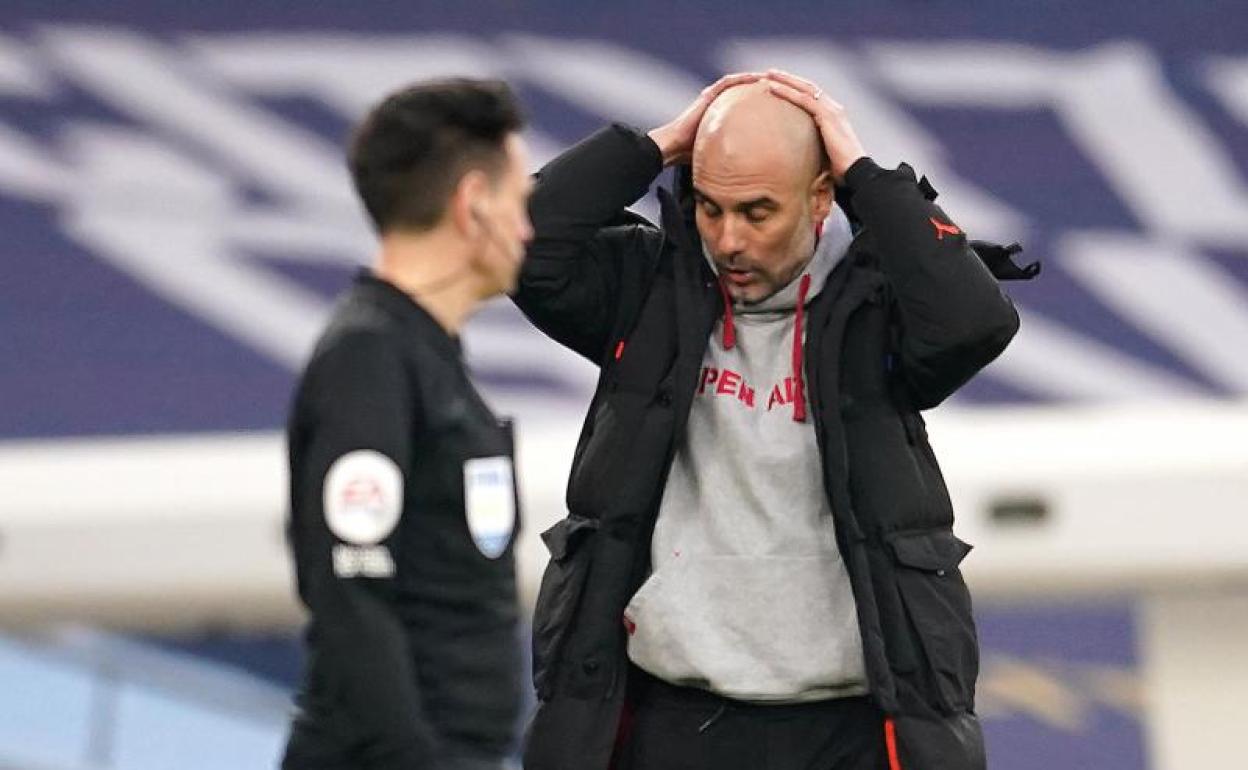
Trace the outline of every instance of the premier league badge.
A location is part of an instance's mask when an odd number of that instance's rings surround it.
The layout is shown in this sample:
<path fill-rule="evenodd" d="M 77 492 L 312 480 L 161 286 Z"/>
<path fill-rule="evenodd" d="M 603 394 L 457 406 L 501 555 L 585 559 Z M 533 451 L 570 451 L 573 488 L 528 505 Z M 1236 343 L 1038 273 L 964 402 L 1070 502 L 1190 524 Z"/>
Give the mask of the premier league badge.
<path fill-rule="evenodd" d="M 512 458 L 505 456 L 469 459 L 464 465 L 465 510 L 468 529 L 475 544 L 482 554 L 491 559 L 498 558 L 506 549 L 511 540 L 516 518 L 515 490 Z"/>

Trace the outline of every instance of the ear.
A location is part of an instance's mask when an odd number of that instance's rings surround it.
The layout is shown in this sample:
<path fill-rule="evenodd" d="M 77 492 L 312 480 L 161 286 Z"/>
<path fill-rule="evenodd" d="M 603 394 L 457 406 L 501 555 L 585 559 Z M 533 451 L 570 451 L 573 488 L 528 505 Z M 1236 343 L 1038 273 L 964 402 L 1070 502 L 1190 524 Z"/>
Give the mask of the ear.
<path fill-rule="evenodd" d="M 834 201 L 834 193 L 830 171 L 823 171 L 812 181 L 809 188 L 812 216 L 816 222 L 822 222 L 829 214 Z"/>
<path fill-rule="evenodd" d="M 467 171 L 460 179 L 448 203 L 447 213 L 451 218 L 457 231 L 470 238 L 474 238 L 481 226 L 477 218 L 480 214 L 474 214 L 474 207 L 479 207 L 486 197 L 489 187 L 488 180 L 484 172 L 478 169 Z"/>

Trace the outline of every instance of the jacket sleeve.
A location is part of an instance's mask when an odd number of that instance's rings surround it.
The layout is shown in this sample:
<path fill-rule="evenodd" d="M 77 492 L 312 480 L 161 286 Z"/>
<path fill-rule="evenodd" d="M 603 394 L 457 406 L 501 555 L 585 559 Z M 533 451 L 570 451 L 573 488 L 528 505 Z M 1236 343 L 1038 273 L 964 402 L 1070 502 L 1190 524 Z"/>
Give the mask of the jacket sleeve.
<path fill-rule="evenodd" d="M 311 651 L 328 676 L 328 687 L 352 718 L 366 732 L 376 768 L 412 770 L 431 766 L 436 749 L 434 734 L 425 717 L 404 629 L 388 601 L 394 592 L 398 516 L 412 514 L 404 509 L 404 474 L 411 457 L 411 407 L 406 377 L 397 353 L 379 334 L 352 334 L 315 359 L 306 374 L 300 445 L 291 447 L 292 518 L 290 531 L 301 597 L 312 614 Z M 379 524 L 352 529 L 352 518 L 380 513 Z"/>
<path fill-rule="evenodd" d="M 538 174 L 529 207 L 535 235 L 529 247 L 514 300 L 525 315 L 546 334 L 597 364 L 602 357 L 614 326 L 622 284 L 641 273 L 645 255 L 653 253 L 658 231 L 639 217 L 629 218 L 624 209 L 642 197 L 663 167 L 659 149 L 649 137 L 617 123 L 590 136 L 550 162 Z"/>
<path fill-rule="evenodd" d="M 1003 351 L 1019 328 L 1019 315 L 985 264 L 971 248 L 963 231 L 936 205 L 925 196 L 911 168 L 903 163 L 897 170 L 885 170 L 868 158 L 859 159 L 846 173 L 845 186 L 852 192 L 854 211 L 874 241 L 881 267 L 891 283 L 900 330 L 898 348 L 901 370 L 918 409 L 932 408 L 958 389 Z"/>

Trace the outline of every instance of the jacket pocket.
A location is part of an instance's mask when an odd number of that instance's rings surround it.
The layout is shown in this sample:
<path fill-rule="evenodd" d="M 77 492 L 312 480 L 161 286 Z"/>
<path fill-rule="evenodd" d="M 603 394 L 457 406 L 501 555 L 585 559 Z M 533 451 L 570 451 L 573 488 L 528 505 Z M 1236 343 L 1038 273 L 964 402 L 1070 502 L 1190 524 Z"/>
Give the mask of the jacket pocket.
<path fill-rule="evenodd" d="M 926 660 L 932 683 L 923 690 L 929 690 L 935 705 L 947 714 L 972 708 L 979 662 L 978 647 L 969 593 L 958 566 L 971 549 L 970 545 L 960 540 L 948 529 L 896 532 L 886 538 L 896 565 L 895 574 L 896 586 L 910 635 Z"/>
<path fill-rule="evenodd" d="M 597 520 L 571 514 L 540 535 L 552 556 L 542 578 L 533 618 L 532 652 L 533 656 L 533 680 L 538 699 L 547 700 L 552 693 L 560 655 L 570 631 L 589 569 L 589 556 L 592 549 L 585 547 L 585 542 L 600 528 Z"/>

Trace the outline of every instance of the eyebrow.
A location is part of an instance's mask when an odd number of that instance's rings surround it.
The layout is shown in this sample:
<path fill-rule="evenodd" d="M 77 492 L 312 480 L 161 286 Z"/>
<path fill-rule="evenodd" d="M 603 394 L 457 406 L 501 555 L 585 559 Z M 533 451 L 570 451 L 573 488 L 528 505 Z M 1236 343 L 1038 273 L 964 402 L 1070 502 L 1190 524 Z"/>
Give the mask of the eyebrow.
<path fill-rule="evenodd" d="M 740 212 L 746 212 L 752 209 L 762 207 L 772 209 L 778 208 L 778 202 L 766 195 L 738 203 L 733 209 Z M 705 200 L 720 208 L 724 208 L 719 203 L 694 186 L 693 193 L 697 197 Z"/>

